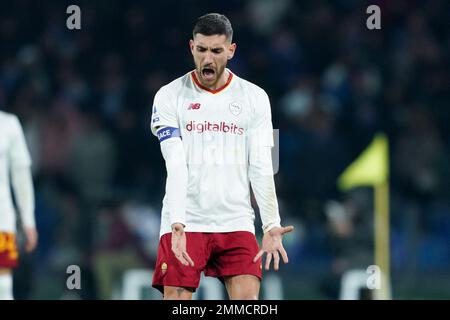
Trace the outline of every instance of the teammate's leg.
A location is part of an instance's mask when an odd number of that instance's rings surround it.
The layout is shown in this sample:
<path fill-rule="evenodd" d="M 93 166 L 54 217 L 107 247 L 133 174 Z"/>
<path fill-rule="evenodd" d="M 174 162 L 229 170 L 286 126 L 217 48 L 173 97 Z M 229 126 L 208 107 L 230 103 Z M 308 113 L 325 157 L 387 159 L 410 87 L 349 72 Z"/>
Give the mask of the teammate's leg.
<path fill-rule="evenodd" d="M 12 274 L 11 269 L 4 268 L 0 268 L 0 300 L 13 300 L 13 287 Z"/>
<path fill-rule="evenodd" d="M 164 286 L 164 297 L 163 295 L 164 300 L 191 300 L 193 292 L 192 288 L 184 287 L 168 286 Z"/>
<path fill-rule="evenodd" d="M 15 266 L 17 266 L 18 253 L 16 245 L 15 237 L 15 233 L 0 231 L 0 300 L 13 300 L 13 280 L 12 271 Z"/>
<path fill-rule="evenodd" d="M 247 275 L 243 275 L 227 276 L 224 277 L 224 281 L 230 300 L 258 300 L 259 296 L 260 284 L 259 278 L 253 275 Z"/>

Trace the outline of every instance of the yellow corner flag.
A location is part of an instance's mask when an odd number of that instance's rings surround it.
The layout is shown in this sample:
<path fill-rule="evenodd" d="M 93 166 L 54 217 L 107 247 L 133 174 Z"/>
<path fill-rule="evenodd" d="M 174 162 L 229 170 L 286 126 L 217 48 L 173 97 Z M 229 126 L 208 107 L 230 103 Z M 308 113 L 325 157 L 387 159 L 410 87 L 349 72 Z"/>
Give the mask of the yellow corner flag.
<path fill-rule="evenodd" d="M 338 187 L 344 191 L 360 186 L 374 186 L 375 218 L 375 264 L 380 268 L 381 274 L 381 286 L 374 293 L 374 298 L 386 300 L 391 299 L 390 268 L 390 253 L 389 236 L 390 232 L 389 221 L 389 165 L 388 142 L 387 138 L 384 134 L 378 133 L 372 142 L 362 153 L 341 175 L 338 179 Z"/>
<path fill-rule="evenodd" d="M 341 175 L 338 180 L 338 185 L 340 189 L 345 191 L 358 186 L 375 186 L 384 183 L 388 180 L 389 171 L 388 156 L 388 144 L 386 136 L 380 133 L 376 135 L 372 142 L 363 152 Z"/>

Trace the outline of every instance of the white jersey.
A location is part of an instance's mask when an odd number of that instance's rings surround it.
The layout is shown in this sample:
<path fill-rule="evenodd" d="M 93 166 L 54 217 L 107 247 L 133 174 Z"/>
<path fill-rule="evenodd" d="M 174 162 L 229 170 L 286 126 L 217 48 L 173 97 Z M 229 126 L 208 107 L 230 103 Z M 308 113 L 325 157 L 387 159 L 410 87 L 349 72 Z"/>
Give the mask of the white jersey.
<path fill-rule="evenodd" d="M 155 96 L 151 123 L 152 132 L 156 135 L 157 127 L 175 128 L 179 130 L 185 151 L 188 170 L 188 178 L 185 232 L 221 232 L 244 231 L 255 232 L 254 222 L 255 216 L 250 200 L 250 183 L 248 173 L 248 158 L 249 142 L 252 136 L 251 132 L 259 131 L 257 138 L 260 144 L 273 147 L 273 141 L 270 103 L 267 95 L 263 89 L 235 75 L 226 69 L 229 73 L 228 82 L 219 90 L 209 90 L 201 85 L 192 71 L 161 88 Z M 160 235 L 171 232 L 165 196 L 163 202 L 161 228 Z M 158 132 L 160 140 L 164 139 L 164 132 Z"/>
<path fill-rule="evenodd" d="M 0 111 L 0 231 L 15 232 L 16 228 L 16 217 L 11 195 L 10 180 L 10 171 L 12 167 L 27 167 L 31 165 L 31 159 L 26 144 L 22 128 L 19 121 L 16 116 Z"/>

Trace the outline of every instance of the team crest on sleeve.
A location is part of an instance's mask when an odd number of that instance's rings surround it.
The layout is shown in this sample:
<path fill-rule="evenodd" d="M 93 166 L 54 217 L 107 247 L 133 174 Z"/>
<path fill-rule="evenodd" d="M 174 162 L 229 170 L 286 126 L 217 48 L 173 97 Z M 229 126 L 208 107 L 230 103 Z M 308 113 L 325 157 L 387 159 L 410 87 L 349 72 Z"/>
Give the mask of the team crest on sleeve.
<path fill-rule="evenodd" d="M 231 102 L 229 106 L 230 111 L 233 115 L 238 116 L 242 111 L 242 105 L 237 102 Z"/>
<path fill-rule="evenodd" d="M 159 115 L 157 113 L 156 105 L 154 105 L 152 109 L 152 124 L 154 124 L 158 123 L 160 119 L 159 120 Z"/>

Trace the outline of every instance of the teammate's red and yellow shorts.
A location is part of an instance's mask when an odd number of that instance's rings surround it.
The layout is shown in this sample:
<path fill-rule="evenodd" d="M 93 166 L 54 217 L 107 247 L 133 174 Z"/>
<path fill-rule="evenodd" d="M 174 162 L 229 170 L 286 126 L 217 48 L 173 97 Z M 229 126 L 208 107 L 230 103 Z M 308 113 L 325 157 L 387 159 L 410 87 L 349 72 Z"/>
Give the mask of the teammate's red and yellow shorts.
<path fill-rule="evenodd" d="M 262 275 L 261 258 L 253 264 L 253 260 L 259 250 L 258 244 L 254 233 L 243 231 L 218 233 L 186 232 L 187 252 L 194 262 L 194 267 L 183 265 L 175 256 L 171 249 L 171 233 L 164 234 L 161 238 L 159 244 L 156 265 L 153 277 L 152 286 L 162 292 L 164 286 L 190 287 L 195 291 L 199 284 L 202 270 L 206 276 L 216 277 L 223 281 L 223 277 L 228 276 L 247 274 L 257 276 L 261 281 Z"/>
<path fill-rule="evenodd" d="M 11 232 L 6 232 L 0 231 L 0 268 L 13 268 L 17 266 L 18 262 L 18 253 L 15 234 Z"/>

